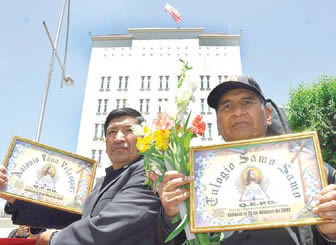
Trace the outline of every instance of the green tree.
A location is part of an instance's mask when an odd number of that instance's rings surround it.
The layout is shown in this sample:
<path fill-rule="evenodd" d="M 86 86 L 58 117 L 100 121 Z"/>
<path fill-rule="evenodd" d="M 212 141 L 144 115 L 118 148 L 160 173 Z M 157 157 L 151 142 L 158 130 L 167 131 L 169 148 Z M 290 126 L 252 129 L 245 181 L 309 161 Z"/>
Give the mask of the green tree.
<path fill-rule="evenodd" d="M 298 132 L 314 130 L 318 132 L 323 158 L 327 162 L 336 167 L 336 76 L 331 76 L 323 75 L 311 84 L 300 83 L 296 89 L 290 89 L 290 97 L 288 105 L 288 117 L 290 126 L 293 131 Z"/>

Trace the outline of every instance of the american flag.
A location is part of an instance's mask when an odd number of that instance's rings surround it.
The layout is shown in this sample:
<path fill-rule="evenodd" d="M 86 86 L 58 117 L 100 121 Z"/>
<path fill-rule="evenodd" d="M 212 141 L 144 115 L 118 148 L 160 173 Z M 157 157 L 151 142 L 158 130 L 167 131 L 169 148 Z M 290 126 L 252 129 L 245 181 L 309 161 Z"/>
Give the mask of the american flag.
<path fill-rule="evenodd" d="M 175 21 L 175 22 L 180 23 L 181 21 L 181 16 L 177 10 L 172 6 L 167 3 L 164 9 L 166 13 L 168 11 L 172 17 Z"/>

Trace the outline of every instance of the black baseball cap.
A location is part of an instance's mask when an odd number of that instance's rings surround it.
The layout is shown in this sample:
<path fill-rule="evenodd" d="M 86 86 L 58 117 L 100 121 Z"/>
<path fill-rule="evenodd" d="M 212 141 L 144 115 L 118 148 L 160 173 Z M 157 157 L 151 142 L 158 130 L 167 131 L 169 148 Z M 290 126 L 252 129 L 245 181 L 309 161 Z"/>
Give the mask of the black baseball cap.
<path fill-rule="evenodd" d="M 218 105 L 219 100 L 223 94 L 231 90 L 236 89 L 243 88 L 248 89 L 254 92 L 255 93 L 265 102 L 266 100 L 262 91 L 255 79 L 252 78 L 245 75 L 235 75 L 233 76 L 228 76 L 225 80 L 225 81 L 215 87 L 210 93 L 207 99 L 207 102 L 210 107 L 216 109 Z"/>

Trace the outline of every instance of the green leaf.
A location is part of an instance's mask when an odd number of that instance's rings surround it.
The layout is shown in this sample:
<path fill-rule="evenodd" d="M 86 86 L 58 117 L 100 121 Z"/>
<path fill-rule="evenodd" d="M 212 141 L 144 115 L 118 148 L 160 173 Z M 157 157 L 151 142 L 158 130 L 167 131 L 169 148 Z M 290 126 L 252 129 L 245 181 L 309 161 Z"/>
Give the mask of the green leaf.
<path fill-rule="evenodd" d="M 188 223 L 189 217 L 188 213 L 186 213 L 181 222 L 176 228 L 167 238 L 165 241 L 165 243 L 170 241 L 174 238 L 182 231 L 183 231 L 183 230 Z"/>
<path fill-rule="evenodd" d="M 181 217 L 179 213 L 171 222 L 173 224 L 177 223 L 177 222 L 181 221 Z"/>
<path fill-rule="evenodd" d="M 145 181 L 144 184 L 145 185 L 149 185 L 147 186 L 153 187 L 153 184 L 151 179 L 150 176 L 148 176 Z"/>
<path fill-rule="evenodd" d="M 197 239 L 201 245 L 211 245 L 209 235 L 208 233 L 199 233 L 197 234 L 196 235 Z"/>
<path fill-rule="evenodd" d="M 187 152 L 189 149 L 190 144 L 193 134 L 194 133 L 190 130 L 185 137 L 184 143 L 184 147 Z"/>
<path fill-rule="evenodd" d="M 191 114 L 191 111 L 190 111 L 186 120 L 185 124 L 184 125 L 184 129 L 183 133 L 185 134 L 185 132 L 187 129 L 187 125 L 188 125 Z"/>
<path fill-rule="evenodd" d="M 160 165 L 161 166 L 165 165 L 164 164 L 164 160 L 160 157 L 154 156 L 156 155 L 152 155 L 147 157 L 149 158 Z"/>

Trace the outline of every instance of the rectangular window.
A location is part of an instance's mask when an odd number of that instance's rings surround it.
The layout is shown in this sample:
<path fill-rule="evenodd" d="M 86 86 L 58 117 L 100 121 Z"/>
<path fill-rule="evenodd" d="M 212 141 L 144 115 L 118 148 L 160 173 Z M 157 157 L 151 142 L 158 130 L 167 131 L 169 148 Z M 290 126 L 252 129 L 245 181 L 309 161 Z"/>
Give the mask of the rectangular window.
<path fill-rule="evenodd" d="M 210 90 L 210 76 L 206 76 L 207 82 L 207 90 Z"/>
<path fill-rule="evenodd" d="M 202 74 L 200 77 L 201 81 L 201 85 L 200 89 L 203 90 L 204 90 L 204 77 Z"/>
<path fill-rule="evenodd" d="M 101 78 L 101 85 L 100 89 L 103 89 L 104 87 L 104 82 L 105 78 L 103 75 Z"/>
<path fill-rule="evenodd" d="M 125 77 L 125 84 L 124 88 L 127 89 L 128 87 L 128 78 L 130 77 L 126 76 Z"/>
<path fill-rule="evenodd" d="M 208 124 L 208 138 L 211 139 L 212 137 L 211 128 L 212 130 L 212 123 L 208 123 L 207 126 Z"/>
<path fill-rule="evenodd" d="M 94 138 L 97 138 L 98 134 L 98 129 L 99 125 L 97 122 L 95 125 L 94 136 Z"/>
<path fill-rule="evenodd" d="M 161 113 L 162 110 L 161 105 L 162 99 L 158 99 L 158 113 Z"/>
<path fill-rule="evenodd" d="M 150 99 L 146 99 L 146 113 L 149 113 L 149 105 Z"/>
<path fill-rule="evenodd" d="M 95 158 L 96 150 L 92 150 L 92 159 L 95 160 Z"/>
<path fill-rule="evenodd" d="M 117 103 L 116 108 L 119 109 L 120 107 L 120 99 L 116 99 L 116 105 Z"/>
<path fill-rule="evenodd" d="M 98 150 L 98 166 L 101 166 L 102 150 Z"/>
<path fill-rule="evenodd" d="M 107 78 L 107 83 L 106 88 L 107 90 L 110 89 L 110 84 L 111 78 L 109 75 Z"/>
<path fill-rule="evenodd" d="M 208 104 L 208 110 L 207 114 L 211 114 L 212 112 L 211 108 Z"/>
<path fill-rule="evenodd" d="M 103 138 L 104 138 L 104 124 L 101 124 L 101 133 L 100 137 Z"/>
<path fill-rule="evenodd" d="M 204 114 L 204 103 L 205 99 L 203 99 L 205 98 L 201 99 L 201 113 Z"/>
<path fill-rule="evenodd" d="M 101 111 L 101 109 L 102 99 L 98 99 L 98 108 L 97 112 L 100 113 Z"/>
<path fill-rule="evenodd" d="M 143 110 L 143 103 L 144 99 L 140 99 L 140 106 L 139 110 L 142 114 Z"/>
<path fill-rule="evenodd" d="M 160 79 L 159 86 L 159 90 L 162 90 L 163 88 L 163 76 L 159 76 L 159 81 Z"/>
<path fill-rule="evenodd" d="M 147 90 L 150 90 L 150 86 L 151 76 L 147 76 Z"/>
<path fill-rule="evenodd" d="M 119 85 L 118 89 L 121 89 L 122 85 L 122 78 L 124 77 L 120 76 L 119 77 Z"/>
<path fill-rule="evenodd" d="M 141 90 L 144 90 L 145 76 L 141 76 Z"/>
<path fill-rule="evenodd" d="M 169 88 L 169 76 L 165 76 L 166 80 L 166 88 L 164 89 L 168 90 Z"/>
<path fill-rule="evenodd" d="M 219 84 L 222 83 L 222 76 L 220 74 L 218 77 Z"/>
<path fill-rule="evenodd" d="M 177 82 L 178 84 L 181 78 L 181 76 L 179 74 L 177 77 Z"/>
<path fill-rule="evenodd" d="M 104 99 L 104 113 L 108 112 L 107 111 L 108 99 Z"/>
<path fill-rule="evenodd" d="M 127 99 L 123 99 L 123 108 L 127 107 L 126 106 Z"/>

